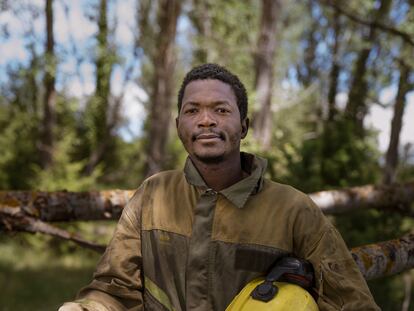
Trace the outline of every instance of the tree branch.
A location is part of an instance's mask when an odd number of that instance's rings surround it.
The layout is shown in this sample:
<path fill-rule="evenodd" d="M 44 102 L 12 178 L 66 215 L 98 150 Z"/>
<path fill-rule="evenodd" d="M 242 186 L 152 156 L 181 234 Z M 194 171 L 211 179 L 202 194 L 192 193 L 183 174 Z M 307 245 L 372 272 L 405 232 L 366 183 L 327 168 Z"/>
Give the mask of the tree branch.
<path fill-rule="evenodd" d="M 398 29 L 381 23 L 376 21 L 368 21 L 357 15 L 356 13 L 350 12 L 340 6 L 337 1 L 331 0 L 320 0 L 321 4 L 334 8 L 340 13 L 348 18 L 353 21 L 360 24 L 374 28 L 380 29 L 384 31 L 400 37 L 409 44 L 414 47 L 414 41 L 413 36 L 405 32 Z"/>
<path fill-rule="evenodd" d="M 64 240 L 72 241 L 82 247 L 90 249 L 100 253 L 104 252 L 106 246 L 94 243 L 86 240 L 76 234 L 67 232 L 67 231 L 53 226 L 33 217 L 25 215 L 20 209 L 13 207 L 8 207 L 2 206 L 0 210 L 0 232 L 2 228 L 6 231 L 16 231 L 47 234 Z"/>

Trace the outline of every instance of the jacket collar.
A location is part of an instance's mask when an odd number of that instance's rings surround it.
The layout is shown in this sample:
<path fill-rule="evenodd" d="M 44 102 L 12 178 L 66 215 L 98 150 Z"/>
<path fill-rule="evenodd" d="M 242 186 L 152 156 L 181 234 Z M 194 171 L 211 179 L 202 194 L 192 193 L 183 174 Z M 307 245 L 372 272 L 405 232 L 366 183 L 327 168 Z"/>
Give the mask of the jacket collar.
<path fill-rule="evenodd" d="M 229 187 L 220 191 L 219 192 L 235 205 L 239 208 L 243 208 L 249 196 L 255 194 L 261 190 L 263 183 L 264 174 L 267 164 L 267 160 L 252 154 L 241 152 L 241 161 L 243 170 L 249 173 L 250 175 Z M 185 164 L 184 172 L 187 182 L 206 191 L 208 187 L 201 176 L 189 157 L 188 157 Z"/>

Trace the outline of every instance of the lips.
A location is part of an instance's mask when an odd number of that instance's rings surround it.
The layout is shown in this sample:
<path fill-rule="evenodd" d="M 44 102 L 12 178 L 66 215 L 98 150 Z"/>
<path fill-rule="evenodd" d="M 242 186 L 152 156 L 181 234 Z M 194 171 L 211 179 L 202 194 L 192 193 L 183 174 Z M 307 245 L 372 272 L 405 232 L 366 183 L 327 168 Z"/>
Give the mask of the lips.
<path fill-rule="evenodd" d="M 209 139 L 220 138 L 220 135 L 214 134 L 201 134 L 196 137 L 198 140 L 203 139 Z"/>
<path fill-rule="evenodd" d="M 193 141 L 198 140 L 205 140 L 205 141 L 218 139 L 222 140 L 224 136 L 218 133 L 214 133 L 210 132 L 208 133 L 202 133 L 193 135 Z"/>

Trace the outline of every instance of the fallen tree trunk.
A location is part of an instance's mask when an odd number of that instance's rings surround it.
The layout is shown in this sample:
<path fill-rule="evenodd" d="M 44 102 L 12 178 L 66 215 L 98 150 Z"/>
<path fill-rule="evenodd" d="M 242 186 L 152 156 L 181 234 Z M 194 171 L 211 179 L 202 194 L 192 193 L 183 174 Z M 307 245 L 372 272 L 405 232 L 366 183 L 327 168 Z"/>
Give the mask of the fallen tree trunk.
<path fill-rule="evenodd" d="M 381 210 L 387 210 L 399 212 L 408 216 L 414 217 L 414 212 L 411 208 L 411 203 L 414 202 L 414 181 L 402 184 L 380 185 L 368 185 L 337 190 L 331 190 L 318 192 L 310 194 L 309 195 L 312 199 L 321 209 L 326 214 L 338 214 L 360 209 L 368 209 L 373 208 Z"/>
<path fill-rule="evenodd" d="M 364 277 L 364 278 L 368 280 L 396 274 L 406 270 L 414 268 L 414 234 L 412 233 L 404 236 L 398 239 L 362 246 L 351 249 L 351 253 L 353 257 Z"/>
<path fill-rule="evenodd" d="M 351 249 L 351 253 L 353 257 L 364 277 L 368 280 L 396 274 L 414 267 L 414 234 L 410 233 L 398 239 L 372 244 Z M 53 226 L 31 216 L 26 215 L 15 208 L 11 207 L 3 207 L 0 211 L 0 230 L 11 231 L 18 231 L 48 234 L 64 240 L 68 240 L 74 242 L 83 247 L 86 247 L 102 254 L 106 246 L 87 241 L 76 235 L 59 228 Z"/>
<path fill-rule="evenodd" d="M 38 218 L 43 221 L 51 222 L 58 221 L 101 220 L 119 219 L 123 208 L 127 203 L 130 197 L 133 195 L 134 191 L 122 190 L 110 190 L 106 191 L 75 192 L 61 191 L 51 192 L 29 191 L 0 191 L 0 211 L 5 207 L 14 208 L 28 216 Z M 0 221 L 2 216 L 0 212 Z"/>
<path fill-rule="evenodd" d="M 29 216 L 36 217 L 43 221 L 51 222 L 58 221 L 91 220 L 118 219 L 124 207 L 134 192 L 130 190 L 109 190 L 107 191 L 73 192 L 64 191 L 52 192 L 26 191 L 0 191 L 0 210 L 5 206 L 17 208 Z M 338 214 L 352 211 L 358 209 L 367 209 L 371 208 L 394 211 L 413 217 L 414 212 L 411 208 L 411 204 L 414 200 L 414 181 L 403 184 L 381 185 L 369 185 L 344 189 L 323 191 L 310 194 L 310 196 L 325 214 Z"/>

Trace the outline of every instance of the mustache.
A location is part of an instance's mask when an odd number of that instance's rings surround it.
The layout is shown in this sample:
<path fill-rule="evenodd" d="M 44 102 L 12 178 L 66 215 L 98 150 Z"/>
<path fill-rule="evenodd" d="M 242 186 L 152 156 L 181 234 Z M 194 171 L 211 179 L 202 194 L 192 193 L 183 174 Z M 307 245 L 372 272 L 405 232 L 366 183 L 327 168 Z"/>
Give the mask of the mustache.
<path fill-rule="evenodd" d="M 195 133 L 193 133 L 191 137 L 193 142 L 194 141 L 197 140 L 198 136 L 203 135 L 208 135 L 210 134 L 217 135 L 220 139 L 225 140 L 225 136 L 223 132 L 219 131 L 211 130 L 205 131 L 205 130 L 203 131 L 199 131 Z"/>

